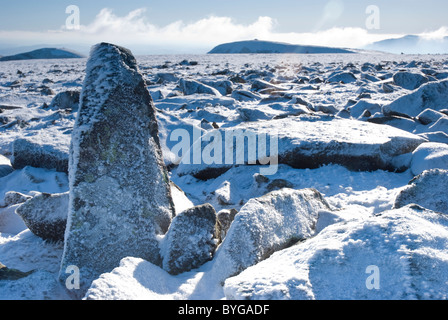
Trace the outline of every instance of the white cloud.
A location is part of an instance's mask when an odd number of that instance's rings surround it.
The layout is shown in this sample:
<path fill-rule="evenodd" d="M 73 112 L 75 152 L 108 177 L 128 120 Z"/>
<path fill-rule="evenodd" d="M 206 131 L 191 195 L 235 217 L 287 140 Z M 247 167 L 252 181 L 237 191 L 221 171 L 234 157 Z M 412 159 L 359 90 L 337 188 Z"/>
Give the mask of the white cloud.
<path fill-rule="evenodd" d="M 42 43 L 63 43 L 69 47 L 74 44 L 92 44 L 103 41 L 115 43 L 131 47 L 139 46 L 147 48 L 156 47 L 184 48 L 185 52 L 195 47 L 210 49 L 217 44 L 239 40 L 258 39 L 308 45 L 315 45 L 358 48 L 373 42 L 389 38 L 396 38 L 403 35 L 391 34 L 376 34 L 362 28 L 333 28 L 321 31 L 304 33 L 292 32 L 286 33 L 276 32 L 275 27 L 277 22 L 270 17 L 262 16 L 252 23 L 248 24 L 238 24 L 229 17 L 210 16 L 190 23 L 186 23 L 182 21 L 176 21 L 164 26 L 157 26 L 147 21 L 144 8 L 134 10 L 124 16 L 117 16 L 112 10 L 105 8 L 100 11 L 94 20 L 89 24 L 80 26 L 79 30 L 66 30 L 65 26 L 58 30 L 43 32 L 24 32 L 20 31 L 12 32 L 0 31 L 0 40 L 11 39 L 18 41 L 31 41 L 35 44 Z M 425 33 L 426 37 L 439 37 L 447 34 L 448 29 L 445 27 L 433 32 Z M 343 10 L 338 0 L 333 0 L 333 7 Z"/>

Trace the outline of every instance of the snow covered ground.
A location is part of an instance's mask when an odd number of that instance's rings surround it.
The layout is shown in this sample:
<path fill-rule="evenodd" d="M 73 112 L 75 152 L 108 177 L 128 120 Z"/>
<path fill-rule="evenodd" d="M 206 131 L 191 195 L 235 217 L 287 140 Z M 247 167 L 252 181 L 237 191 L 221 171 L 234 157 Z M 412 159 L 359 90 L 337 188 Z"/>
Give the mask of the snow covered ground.
<path fill-rule="evenodd" d="M 124 259 L 117 268 L 94 281 L 86 297 L 90 299 L 419 299 L 445 299 L 448 286 L 448 220 L 444 215 L 412 206 L 393 210 L 396 197 L 418 173 L 433 168 L 448 169 L 448 124 L 448 92 L 444 84 L 448 78 L 448 55 L 393 55 L 377 53 L 359 54 L 285 55 L 240 55 L 142 56 L 136 58 L 158 111 L 159 129 L 165 162 L 170 170 L 171 179 L 184 193 L 174 188 L 173 195 L 178 213 L 191 206 L 210 203 L 217 212 L 227 209 L 241 210 L 250 200 L 286 186 L 292 189 L 313 188 L 320 192 L 332 210 L 320 212 L 312 237 L 278 252 L 222 283 L 213 259 L 197 269 L 174 276 L 146 261 L 132 257 Z M 4 196 L 12 190 L 31 197 L 41 193 L 63 193 L 69 190 L 67 173 L 44 166 L 55 157 L 62 161 L 68 152 L 76 111 L 70 103 L 55 105 L 52 101 L 57 94 L 68 91 L 81 91 L 87 59 L 0 62 L 0 153 L 14 164 L 19 155 L 13 155 L 16 140 L 24 139 L 49 156 L 41 158 L 40 167 L 26 165 L 0 178 L 0 262 L 9 268 L 33 273 L 18 280 L 0 280 L 0 299 L 72 299 L 64 285 L 57 280 L 64 245 L 43 240 L 33 234 L 15 212 L 20 203 L 8 203 Z M 209 180 L 201 180 L 183 172 L 173 148 L 178 141 L 169 141 L 174 129 L 209 132 L 216 126 L 224 130 L 253 121 L 267 121 L 285 118 L 295 119 L 299 114 L 344 119 L 379 125 L 377 130 L 401 129 L 407 140 L 410 134 L 423 145 L 432 142 L 423 151 L 395 153 L 394 164 L 403 170 L 390 171 L 380 170 L 366 171 L 350 170 L 345 163 L 324 163 L 317 168 L 298 168 L 280 162 L 275 175 L 260 178 L 261 165 L 233 166 Z M 427 79 L 412 90 L 404 88 L 416 79 L 411 74 L 403 85 L 393 77 L 399 71 L 418 74 Z M 366 269 L 373 265 L 378 267 L 382 287 L 368 289 Z M 197 80 L 203 88 L 189 93 L 181 80 Z M 406 115 L 406 102 L 413 100 L 417 114 Z M 374 144 L 378 136 L 373 133 L 368 139 Z M 432 98 L 437 104 L 423 105 Z M 432 192 L 442 192 L 434 185 Z M 388 114 L 382 110 L 395 110 Z"/>

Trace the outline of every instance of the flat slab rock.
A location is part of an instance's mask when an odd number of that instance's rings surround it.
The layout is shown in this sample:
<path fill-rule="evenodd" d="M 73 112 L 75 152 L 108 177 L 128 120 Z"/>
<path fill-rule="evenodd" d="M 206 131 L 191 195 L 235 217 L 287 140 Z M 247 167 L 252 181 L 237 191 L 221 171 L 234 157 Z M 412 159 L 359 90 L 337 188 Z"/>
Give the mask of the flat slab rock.
<path fill-rule="evenodd" d="M 300 115 L 302 116 L 267 121 L 249 122 L 241 124 L 229 130 L 212 131 L 200 141 L 196 141 L 186 156 L 190 159 L 189 163 L 182 160 L 176 172 L 179 176 L 190 174 L 199 179 L 205 180 L 215 178 L 237 164 L 236 159 L 237 147 L 233 147 L 233 163 L 229 163 L 225 156 L 226 152 L 225 138 L 228 131 L 238 136 L 246 136 L 255 135 L 259 143 L 259 137 L 263 134 L 267 135 L 267 151 L 260 152 L 257 147 L 257 161 L 266 160 L 266 155 L 270 155 L 271 146 L 270 137 L 276 135 L 278 139 L 278 163 L 288 165 L 294 168 L 303 169 L 308 168 L 313 169 L 329 164 L 338 164 L 355 171 L 373 171 L 377 170 L 404 171 L 408 168 L 399 165 L 394 159 L 398 156 L 413 152 L 420 144 L 426 141 L 424 138 L 390 126 L 328 116 Z M 222 146 L 213 148 L 223 156 L 216 158 L 212 164 L 193 164 L 194 154 L 199 148 L 199 143 L 201 143 L 202 156 L 205 150 L 210 150 L 209 144 L 217 134 L 222 138 Z M 244 147 L 244 164 L 248 164 L 248 158 L 249 144 L 253 149 L 255 144 L 247 143 L 247 138 Z"/>

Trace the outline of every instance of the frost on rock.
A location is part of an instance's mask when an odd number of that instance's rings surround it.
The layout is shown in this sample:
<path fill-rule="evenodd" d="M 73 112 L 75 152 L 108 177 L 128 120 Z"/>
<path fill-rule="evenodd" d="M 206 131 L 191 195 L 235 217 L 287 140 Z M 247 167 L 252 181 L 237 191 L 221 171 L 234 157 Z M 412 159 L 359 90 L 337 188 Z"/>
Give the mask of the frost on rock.
<path fill-rule="evenodd" d="M 212 272 L 218 281 L 223 281 L 227 278 L 236 274 L 266 258 L 275 252 L 310 237 L 314 235 L 318 215 L 320 210 L 330 210 L 329 205 L 318 191 L 311 189 L 294 190 L 285 188 L 281 190 L 272 192 L 259 198 L 249 200 L 236 216 L 223 242 L 216 252 Z"/>
<path fill-rule="evenodd" d="M 69 195 L 68 192 L 61 194 L 54 194 L 42 193 L 35 196 L 28 200 L 16 209 L 16 212 L 23 220 L 32 233 L 45 240 L 56 241 L 63 241 L 67 222 L 68 206 Z"/>
<path fill-rule="evenodd" d="M 11 163 L 14 169 L 22 169 L 27 166 L 35 167 L 38 168 L 53 169 L 60 172 L 68 172 L 68 150 L 66 145 L 33 141 L 26 138 L 15 140 L 12 146 L 12 152 Z"/>
<path fill-rule="evenodd" d="M 394 115 L 408 117 L 417 117 L 420 113 L 429 108 L 437 111 L 448 108 L 448 80 L 442 80 L 444 81 L 430 82 L 425 84 L 416 90 L 399 98 L 383 107 L 383 113 L 386 115 Z"/>
<path fill-rule="evenodd" d="M 199 179 L 204 180 L 215 178 L 228 170 L 236 164 L 248 164 L 250 154 L 259 162 L 271 157 L 271 165 L 275 165 L 275 159 L 278 154 L 278 164 L 285 164 L 298 169 L 313 169 L 330 164 L 338 164 L 355 171 L 373 171 L 377 170 L 404 171 L 408 168 L 396 167 L 395 158 L 402 155 L 413 152 L 421 143 L 426 142 L 424 138 L 393 127 L 347 119 L 338 118 L 330 116 L 306 115 L 301 115 L 296 117 L 263 121 L 243 123 L 230 129 L 221 129 L 212 131 L 196 141 L 184 157 L 177 170 L 179 176 L 190 174 Z M 210 158 L 209 163 L 190 164 L 197 155 Z M 266 139 L 266 146 L 265 150 L 259 147 L 263 135 Z M 214 150 L 214 157 L 209 156 L 210 150 Z M 228 154 L 233 155 L 229 161 Z M 277 146 L 271 147 L 278 142 Z"/>
<path fill-rule="evenodd" d="M 87 289 L 93 279 L 117 266 L 122 258 L 129 256 L 139 257 L 159 265 L 161 261 L 158 238 L 167 231 L 174 213 L 168 178 L 158 137 L 158 126 L 155 116 L 155 108 L 142 76 L 139 72 L 135 58 L 129 50 L 110 44 L 102 43 L 93 47 L 87 64 L 86 73 L 80 100 L 79 112 L 73 132 L 70 150 L 70 165 L 69 174 L 70 190 L 69 209 L 64 251 L 60 274 L 61 281 L 66 281 L 65 269 L 71 265 L 79 266 L 81 275 L 81 289 Z"/>
<path fill-rule="evenodd" d="M 14 170 L 12 167 L 9 159 L 0 154 L 0 178 L 4 177 L 8 175 L 14 171 Z"/>
<path fill-rule="evenodd" d="M 212 259 L 217 243 L 216 238 L 214 240 L 216 220 L 216 213 L 213 207 L 209 204 L 203 205 L 188 209 L 176 216 L 173 220 L 169 230 L 161 243 L 161 250 L 163 258 L 163 269 L 171 274 L 176 275 L 199 267 L 206 262 Z"/>
<path fill-rule="evenodd" d="M 410 181 L 409 185 L 402 190 L 398 195 L 395 201 L 395 207 L 398 208 L 414 203 L 431 210 L 448 214 L 448 199 L 445 191 L 448 189 L 448 170 L 434 169 L 425 171 Z"/>
<path fill-rule="evenodd" d="M 431 142 L 422 144 L 412 153 L 411 166 L 411 170 L 414 175 L 418 175 L 427 170 L 435 168 L 440 169 L 448 169 L 448 145 L 444 143 Z"/>
<path fill-rule="evenodd" d="M 424 209 L 416 205 L 411 205 L 400 209 L 388 211 L 365 220 L 360 219 L 342 223 L 337 223 L 324 229 L 312 239 L 276 253 L 266 260 L 247 269 L 237 276 L 226 280 L 224 290 L 227 299 L 276 300 L 300 300 L 304 299 L 327 300 L 401 300 L 428 299 L 432 300 L 447 299 L 448 285 L 448 261 L 446 250 L 448 243 L 448 216 Z"/>

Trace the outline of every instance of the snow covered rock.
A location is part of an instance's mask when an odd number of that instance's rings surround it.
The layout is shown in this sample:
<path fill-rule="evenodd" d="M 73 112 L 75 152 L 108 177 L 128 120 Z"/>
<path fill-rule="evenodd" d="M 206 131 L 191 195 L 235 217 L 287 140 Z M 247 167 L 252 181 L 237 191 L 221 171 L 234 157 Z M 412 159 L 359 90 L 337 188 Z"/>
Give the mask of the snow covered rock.
<path fill-rule="evenodd" d="M 211 272 L 218 280 L 222 281 L 267 258 L 275 252 L 314 235 L 319 210 L 330 210 L 329 205 L 318 191 L 311 189 L 294 190 L 285 188 L 279 191 L 275 191 L 258 198 L 251 199 L 244 205 L 236 216 L 223 242 L 216 252 Z"/>
<path fill-rule="evenodd" d="M 52 194 L 42 193 L 31 198 L 17 208 L 16 212 L 23 220 L 32 233 L 45 240 L 56 241 L 63 241 L 67 222 L 69 196 L 69 192 L 61 194 Z"/>
<path fill-rule="evenodd" d="M 448 260 L 446 256 L 446 248 L 448 244 L 448 216 L 424 209 L 414 204 L 400 209 L 388 211 L 365 220 L 355 220 L 331 225 L 312 238 L 292 247 L 276 253 L 269 258 L 247 269 L 237 276 L 226 280 L 224 290 L 227 299 L 274 300 L 377 300 L 446 299 L 448 288 L 447 278 L 448 272 Z"/>
<path fill-rule="evenodd" d="M 222 243 L 235 217 L 238 212 L 234 209 L 230 209 L 230 210 L 225 209 L 220 211 L 217 214 L 217 231 L 216 229 L 217 236 L 219 243 Z"/>
<path fill-rule="evenodd" d="M 220 97 L 221 96 L 222 96 L 220 92 L 216 89 L 212 87 L 195 80 L 188 80 L 182 79 L 179 81 L 179 85 L 182 91 L 185 95 L 200 94 L 208 94 Z"/>
<path fill-rule="evenodd" d="M 446 117 L 446 115 L 442 113 L 428 108 L 421 112 L 416 118 L 419 122 L 425 125 L 430 125 L 428 124 L 436 123 L 440 118 L 445 117 Z"/>
<path fill-rule="evenodd" d="M 0 154 L 0 178 L 4 177 L 8 175 L 12 172 L 14 171 L 9 159 Z"/>
<path fill-rule="evenodd" d="M 341 83 L 346 84 L 356 82 L 357 80 L 356 76 L 352 73 L 350 72 L 340 72 L 342 73 L 338 73 L 331 76 L 327 79 L 327 82 L 334 83 Z"/>
<path fill-rule="evenodd" d="M 155 108 L 144 79 L 139 72 L 135 58 L 129 50 L 112 44 L 102 43 L 93 47 L 86 68 L 86 75 L 81 95 L 79 112 L 73 133 L 70 151 L 70 199 L 64 252 L 61 265 L 60 280 L 65 283 L 67 266 L 74 265 L 78 266 L 82 275 L 81 289 L 78 295 L 88 288 L 92 280 L 117 266 L 122 258 L 129 256 L 140 257 L 159 265 L 161 261 L 158 238 L 166 233 L 173 217 L 174 211 L 167 172 L 164 163 L 158 135 L 158 125 L 155 116 Z"/>
<path fill-rule="evenodd" d="M 80 93 L 79 91 L 65 91 L 56 95 L 51 102 L 49 106 L 50 109 L 58 110 L 60 109 L 69 111 L 73 112 L 77 112 L 78 110 L 79 103 Z"/>
<path fill-rule="evenodd" d="M 32 198 L 32 196 L 29 196 L 18 192 L 12 191 L 8 191 L 10 192 L 6 192 L 5 195 L 3 202 L 4 202 L 5 206 L 10 206 L 23 203 Z"/>
<path fill-rule="evenodd" d="M 394 83 L 394 84 L 399 86 L 405 89 L 412 90 L 414 90 L 418 88 L 422 85 L 430 81 L 429 80 L 425 75 L 419 73 L 415 73 L 406 71 L 402 71 L 395 73 L 393 77 Z"/>
<path fill-rule="evenodd" d="M 414 175 L 420 175 L 423 171 L 436 168 L 441 169 L 448 169 L 448 145 L 444 143 L 430 142 L 421 144 L 412 154 L 411 166 L 411 170 Z"/>
<path fill-rule="evenodd" d="M 370 115 L 374 115 L 376 113 L 381 112 L 382 108 L 383 107 L 379 104 L 375 102 L 367 100 L 361 100 L 354 105 L 347 108 L 347 109 L 350 113 L 351 116 L 355 118 L 359 118 L 364 115 L 367 110 Z"/>
<path fill-rule="evenodd" d="M 423 172 L 410 181 L 408 186 L 403 189 L 398 195 L 395 201 L 394 208 L 400 208 L 410 204 L 414 203 L 431 210 L 448 214 L 448 199 L 446 195 L 446 191 L 448 188 L 448 170 L 436 169 L 432 169 Z"/>
<path fill-rule="evenodd" d="M 29 276 L 34 271 L 28 272 L 24 272 L 14 269 L 7 268 L 7 267 L 0 262 L 0 281 L 13 281 L 21 279 Z"/>
<path fill-rule="evenodd" d="M 59 172 L 68 172 L 68 162 L 69 160 L 68 149 L 66 145 L 53 143 L 47 143 L 43 141 L 34 141 L 29 138 L 21 138 L 15 140 L 12 145 L 12 152 L 11 163 L 14 169 L 22 169 L 27 166 L 49 169 L 54 169 Z"/>
<path fill-rule="evenodd" d="M 271 170 L 277 164 L 286 164 L 294 168 L 304 169 L 308 168 L 313 169 L 328 164 L 339 164 L 351 170 L 371 171 L 378 170 L 406 170 L 407 168 L 398 168 L 394 161 L 394 157 L 413 152 L 421 143 L 426 142 L 425 138 L 391 127 L 365 122 L 328 116 L 306 115 L 301 115 L 297 117 L 254 122 L 246 122 L 232 128 L 215 130 L 197 140 L 184 156 L 190 162 L 182 161 L 176 173 L 180 176 L 190 174 L 199 179 L 204 180 L 215 178 L 234 166 L 249 163 L 248 154 L 253 154 L 257 161 L 270 157 Z M 266 137 L 266 150 L 257 148 L 257 142 L 244 143 L 242 138 L 255 139 L 260 143 L 262 136 Z M 191 160 L 194 155 L 206 157 L 214 149 L 215 153 L 211 160 L 195 163 Z M 233 159 L 228 158 L 229 153 L 233 151 Z M 236 142 L 230 141 L 230 137 L 236 137 Z M 219 137 L 215 142 L 214 137 Z"/>
<path fill-rule="evenodd" d="M 216 222 L 216 213 L 213 207 L 209 204 L 198 206 L 185 210 L 174 218 L 168 231 L 161 243 L 161 254 L 163 258 L 162 268 L 169 273 L 175 275 L 195 269 L 199 267 L 206 262 L 212 259 L 214 253 L 217 245 L 217 240 L 214 239 Z"/>
<path fill-rule="evenodd" d="M 383 113 L 386 115 L 394 115 L 408 117 L 415 117 L 428 108 L 438 111 L 447 108 L 448 104 L 448 80 L 442 80 L 442 81 L 426 83 L 416 90 L 395 100 L 389 104 L 383 106 Z"/>

